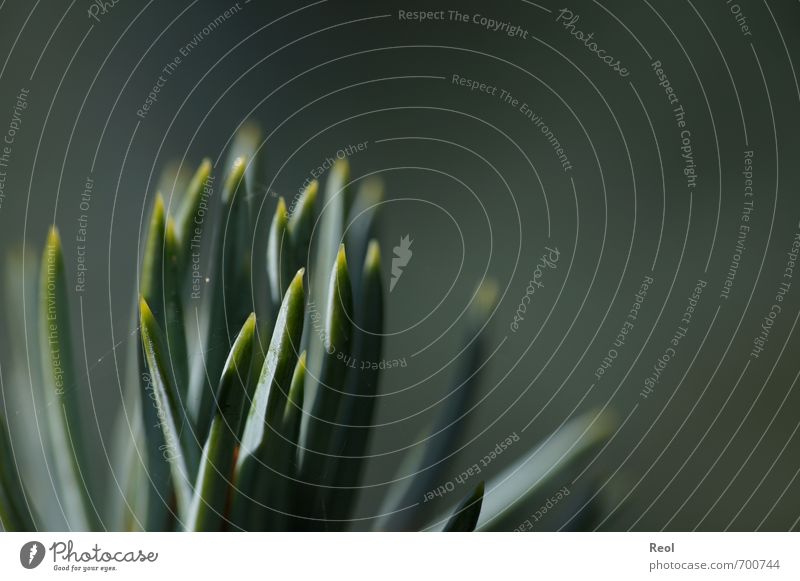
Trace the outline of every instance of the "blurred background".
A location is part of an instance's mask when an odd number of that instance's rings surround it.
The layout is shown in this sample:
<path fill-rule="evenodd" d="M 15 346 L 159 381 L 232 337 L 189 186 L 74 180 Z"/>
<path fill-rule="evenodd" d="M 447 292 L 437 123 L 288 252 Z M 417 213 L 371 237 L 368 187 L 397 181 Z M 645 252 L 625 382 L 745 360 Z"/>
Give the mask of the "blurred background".
<path fill-rule="evenodd" d="M 368 524 L 407 453 L 422 444 L 462 357 L 463 313 L 484 278 L 497 281 L 500 300 L 482 334 L 487 343 L 478 396 L 465 421 L 466 437 L 450 468 L 454 476 L 466 470 L 513 432 L 521 438 L 485 469 L 489 476 L 519 460 L 572 417 L 601 410 L 617 419 L 609 443 L 581 463 L 599 496 L 591 527 L 603 530 L 785 530 L 797 527 L 800 510 L 796 325 L 800 306 L 800 280 L 794 281 L 792 245 L 800 231 L 797 164 L 800 91 L 794 66 L 800 55 L 800 6 L 789 2 L 575 1 L 566 7 L 549 2 L 279 2 L 243 1 L 0 2 L 0 133 L 7 137 L 0 204 L 0 259 L 4 278 L 0 359 L 3 401 L 13 437 L 30 429 L 37 346 L 27 343 L 24 328 L 35 324 L 36 306 L 22 300 L 24 284 L 35 284 L 39 256 L 49 225 L 60 226 L 70 280 L 78 281 L 79 247 L 85 245 L 85 283 L 72 294 L 76 353 L 92 382 L 85 430 L 99 462 L 119 420 L 121 363 L 135 328 L 131 317 L 146 223 L 162 174 L 171 163 L 185 174 L 209 156 L 220 184 L 233 134 L 249 119 L 261 126 L 263 161 L 252 186 L 263 204 L 258 223 L 266 229 L 280 195 L 290 203 L 310 176 L 324 179 L 331 159 L 348 158 L 354 182 L 379 174 L 386 186 L 386 200 L 376 211 L 387 287 L 385 359 L 404 363 L 383 373 L 376 434 L 361 511 Z M 408 235 L 412 256 L 389 293 L 393 249 Z M 531 280 L 539 281 L 522 318 L 514 319 Z M 414 20 L 414 11 L 435 11 L 440 19 Z M 8 257 L 25 245 L 32 253 L 22 262 Z M 542 255 L 559 259 L 541 268 Z"/>

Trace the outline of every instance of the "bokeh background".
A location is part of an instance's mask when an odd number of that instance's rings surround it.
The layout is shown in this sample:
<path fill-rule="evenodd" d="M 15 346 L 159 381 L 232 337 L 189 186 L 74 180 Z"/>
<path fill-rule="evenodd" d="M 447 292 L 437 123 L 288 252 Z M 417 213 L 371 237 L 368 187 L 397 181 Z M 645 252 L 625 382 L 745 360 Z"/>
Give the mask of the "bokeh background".
<path fill-rule="evenodd" d="M 348 156 L 354 179 L 379 173 L 388 195 L 377 216 L 385 266 L 403 235 L 412 238 L 413 256 L 387 301 L 386 359 L 405 358 L 408 365 L 383 374 L 377 430 L 362 508 L 366 527 L 405 455 L 424 439 L 459 362 L 464 311 L 484 277 L 498 281 L 501 299 L 483 333 L 489 345 L 477 404 L 464 420 L 467 437 L 450 470 L 461 473 L 514 431 L 522 438 L 486 470 L 489 476 L 523 457 L 571 417 L 602 410 L 616 417 L 613 438 L 591 459 L 591 490 L 600 491 L 592 526 L 602 530 L 786 530 L 797 527 L 800 514 L 797 322 L 800 311 L 800 270 L 784 278 L 800 219 L 797 164 L 800 93 L 794 64 L 800 59 L 800 5 L 784 1 L 610 0 L 597 1 L 395 2 L 128 1 L 109 3 L 0 1 L 0 134 L 8 134 L 20 92 L 28 92 L 11 148 L 0 214 L 0 262 L 5 279 L 0 357 L 3 403 L 16 444 L 35 456 L 38 442 L 23 441 L 31 422 L 30 384 L 39 360 L 21 328 L 35 324 L 36 306 L 21 300 L 23 284 L 35 281 L 38 255 L 50 224 L 60 226 L 70 277 L 77 275 L 79 216 L 87 215 L 86 289 L 72 294 L 78 358 L 87 360 L 92 391 L 86 405 L 89 438 L 103 473 L 103 447 L 119 425 L 119 369 L 135 328 L 131 316 L 144 229 L 164 167 L 176 162 L 189 172 L 207 155 L 221 180 L 232 135 L 249 119 L 263 129 L 264 164 L 255 185 L 264 202 L 260 222 L 268 224 L 279 194 L 290 201 L 317 167 L 353 145 L 365 145 Z M 706 284 L 685 336 L 647 399 L 641 392 L 677 330 L 698 280 Z M 652 64 L 659 60 L 684 111 L 697 181 L 688 185 L 681 130 Z M 510 325 L 545 247 L 559 249 L 559 263 L 547 272 L 516 332 Z M 595 375 L 616 339 L 645 277 L 653 277 L 634 326 L 605 375 Z M 791 283 L 760 356 L 750 355 L 782 281 Z M 570 31 L 582 30 L 630 72 L 621 77 Z M 566 171 L 547 135 L 519 109 L 523 103 L 542 118 L 570 161 Z M 446 19 L 422 22 L 403 20 L 399 11 L 443 10 Z M 518 36 L 485 28 L 475 14 L 520 27 Z M 454 75 L 498 88 L 494 95 L 453 83 Z M 744 244 L 736 250 L 746 200 L 753 203 Z M 166 79 L 149 111 L 137 116 L 160 75 Z M 752 197 L 745 197 L 745 152 L 752 152 Z M 722 292 L 734 254 L 739 265 L 727 299 Z M 35 253 L 22 266 L 8 257 L 23 245 Z M 94 182 L 89 208 L 80 208 L 87 178 Z M 567 29 L 562 8 L 580 17 Z M 168 75 L 162 71 L 183 50 L 181 61 Z M 468 22 L 449 19 L 451 9 L 467 14 Z M 516 105 L 500 98 L 502 89 L 513 95 Z"/>

